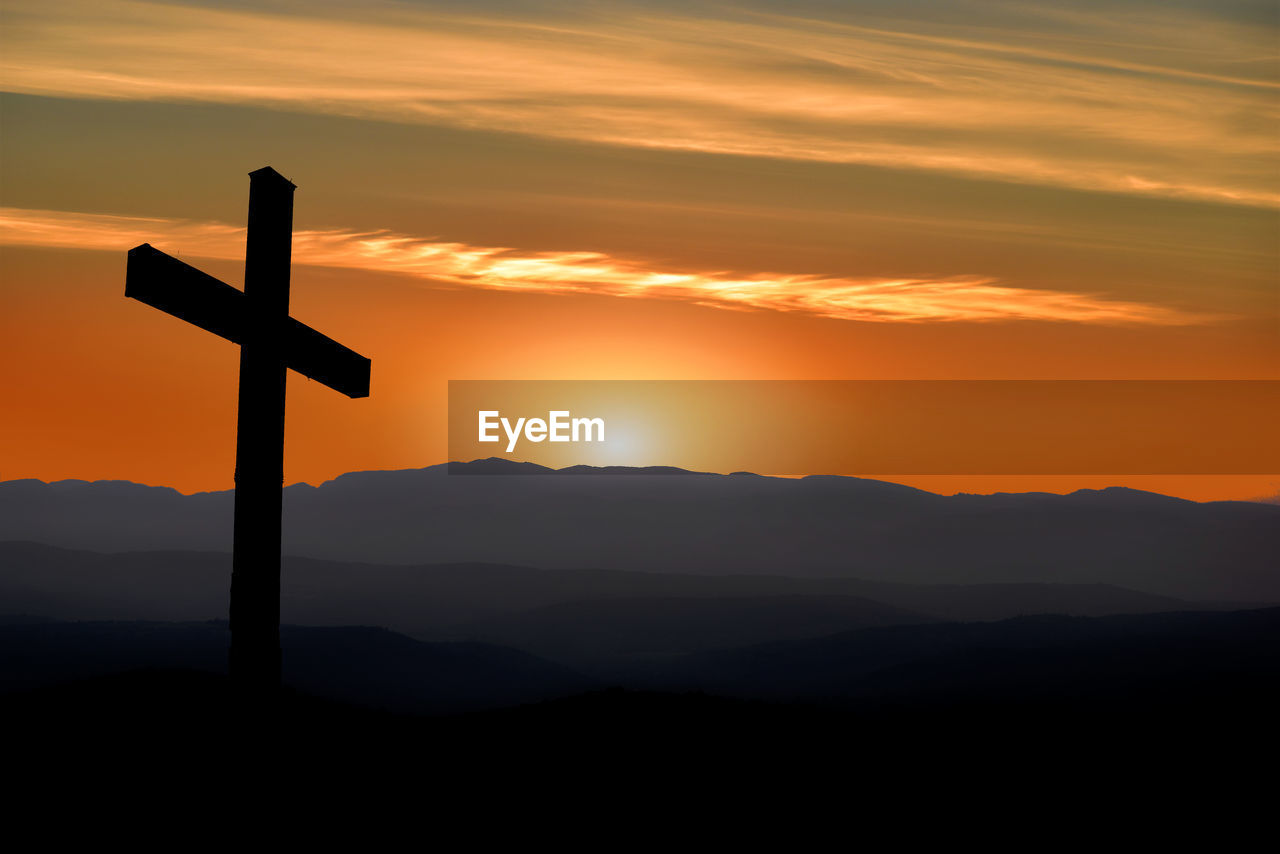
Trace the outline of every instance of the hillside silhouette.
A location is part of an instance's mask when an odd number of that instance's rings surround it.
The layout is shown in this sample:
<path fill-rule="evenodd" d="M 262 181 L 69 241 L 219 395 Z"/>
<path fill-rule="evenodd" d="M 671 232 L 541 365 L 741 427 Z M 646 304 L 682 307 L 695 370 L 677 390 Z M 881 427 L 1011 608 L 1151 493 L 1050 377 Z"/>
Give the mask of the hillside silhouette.
<path fill-rule="evenodd" d="M 940 496 L 892 483 L 845 477 L 780 478 L 580 467 L 551 474 L 504 462 L 480 461 L 499 475 L 451 476 L 446 468 L 346 474 L 319 487 L 286 488 L 282 595 L 285 692 L 247 708 L 225 678 L 231 494 L 192 494 L 122 482 L 0 482 L 0 622 L 0 693 L 8 719 L 28 740 L 108 762 L 163 762 L 178 743 L 187 761 L 214 763 L 253 744 L 316 774 L 368 775 L 376 751 L 478 787 L 492 783 L 488 767 L 572 768 L 584 778 L 648 788 L 695 767 L 727 786 L 767 774 L 790 780 L 816 755 L 859 771 L 869 793 L 920 785 L 920 767 L 1000 768 L 1006 783 L 1037 778 L 1068 793 L 1099 784 L 1077 766 L 1081 756 L 1102 764 L 1122 755 L 1152 772 L 1182 769 L 1208 739 L 1247 751 L 1274 716 L 1280 664 L 1280 607 L 1280 586 L 1269 554 L 1280 553 L 1280 507 L 1236 502 L 1202 504 L 1123 488 L 1072 493 Z"/>

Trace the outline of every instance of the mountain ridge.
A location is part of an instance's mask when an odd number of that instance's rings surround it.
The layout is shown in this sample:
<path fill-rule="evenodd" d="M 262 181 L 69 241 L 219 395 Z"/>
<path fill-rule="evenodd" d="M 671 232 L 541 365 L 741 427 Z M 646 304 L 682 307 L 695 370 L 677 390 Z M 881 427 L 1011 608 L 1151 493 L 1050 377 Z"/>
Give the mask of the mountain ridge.
<path fill-rule="evenodd" d="M 1161 493 L 1121 486 L 1077 489 L 1069 493 L 1054 493 L 1041 491 L 976 493 L 958 492 L 948 495 L 890 481 L 851 475 L 808 474 L 797 477 L 784 477 L 747 471 L 722 473 L 698 471 L 663 465 L 637 466 L 597 466 L 577 464 L 556 469 L 537 464 L 494 457 L 466 461 L 453 461 L 414 468 L 361 470 L 343 473 L 317 484 L 301 481 L 285 485 L 284 490 L 299 488 L 318 489 L 349 479 L 371 476 L 444 471 L 449 474 L 483 473 L 487 476 L 549 475 L 646 476 L 652 475 L 727 478 L 745 477 L 781 481 L 815 481 L 832 480 L 886 485 L 916 492 L 945 497 L 984 498 L 1018 496 L 1070 497 L 1075 496 L 1149 496 L 1196 504 L 1268 504 L 1272 502 L 1257 500 L 1223 500 L 1200 502 Z M 20 478 L 0 481 L 0 486 L 37 484 L 60 487 L 73 485 L 138 487 L 166 491 L 186 497 L 234 494 L 234 489 L 202 490 L 186 494 L 170 486 L 143 483 L 117 478 L 93 480 L 69 477 L 48 482 L 37 478 Z"/>
<path fill-rule="evenodd" d="M 320 486 L 296 485 L 284 489 L 284 553 L 307 557 L 379 564 L 491 564 L 717 575 L 747 574 L 853 578 L 910 583 L 1104 583 L 1174 598 L 1264 602 L 1280 599 L 1280 579 L 1264 557 L 1280 551 L 1280 506 L 1245 502 L 1200 503 L 1131 489 L 1078 490 L 1067 495 L 1024 493 L 945 496 L 886 481 L 836 476 L 789 478 L 692 473 L 648 474 L 642 469 L 545 476 L 450 476 L 445 464 L 421 469 L 347 473 Z M 232 492 L 184 494 L 166 488 L 107 481 L 0 482 L 0 540 L 32 540 L 76 549 L 222 551 L 231 543 Z"/>

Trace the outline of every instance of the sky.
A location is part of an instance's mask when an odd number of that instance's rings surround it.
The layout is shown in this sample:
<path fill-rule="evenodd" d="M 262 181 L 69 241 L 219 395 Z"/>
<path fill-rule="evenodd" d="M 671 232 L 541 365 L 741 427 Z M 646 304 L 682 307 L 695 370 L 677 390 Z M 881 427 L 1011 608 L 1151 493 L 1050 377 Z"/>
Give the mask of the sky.
<path fill-rule="evenodd" d="M 3 0 L 0 24 L 0 343 L 5 361 L 0 479 L 124 479 L 193 491 L 230 488 L 234 463 L 237 347 L 123 297 L 125 250 L 145 241 L 237 286 L 242 282 L 247 173 L 268 164 L 296 183 L 292 315 L 373 359 L 372 397 L 354 402 L 293 374 L 288 394 L 286 481 L 320 482 L 346 471 L 418 467 L 445 461 L 447 381 L 487 379 L 1280 379 L 1279 13 L 1272 2 L 646 2 L 167 3 Z M 1123 484 L 1204 500 L 1280 494 L 1280 475 L 1125 478 Z M 1117 479 L 1028 477 L 904 478 L 940 492 L 1109 486 Z"/>

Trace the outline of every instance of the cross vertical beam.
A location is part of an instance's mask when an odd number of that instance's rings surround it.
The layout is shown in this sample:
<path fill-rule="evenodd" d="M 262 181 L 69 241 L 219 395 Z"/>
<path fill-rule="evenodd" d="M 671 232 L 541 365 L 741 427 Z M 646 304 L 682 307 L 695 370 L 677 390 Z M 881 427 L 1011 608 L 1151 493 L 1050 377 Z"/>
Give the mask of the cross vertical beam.
<path fill-rule="evenodd" d="M 233 565 L 230 601 L 231 650 L 229 662 L 232 678 L 242 686 L 256 689 L 280 686 L 280 571 L 286 369 L 285 332 L 288 315 L 294 185 L 268 166 L 251 173 L 244 286 L 245 306 L 240 365 L 235 485 Z"/>

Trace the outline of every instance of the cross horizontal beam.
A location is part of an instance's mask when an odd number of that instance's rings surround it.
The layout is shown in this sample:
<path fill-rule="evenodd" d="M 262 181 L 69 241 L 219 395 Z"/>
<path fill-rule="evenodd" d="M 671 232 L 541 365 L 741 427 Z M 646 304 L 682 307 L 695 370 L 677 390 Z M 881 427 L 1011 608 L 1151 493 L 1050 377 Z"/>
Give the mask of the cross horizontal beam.
<path fill-rule="evenodd" d="M 129 250 L 126 277 L 126 295 L 238 344 L 244 344 L 247 310 L 246 293 L 145 244 Z M 370 360 L 293 318 L 286 318 L 282 332 L 285 358 L 288 368 L 353 398 L 369 397 Z"/>

